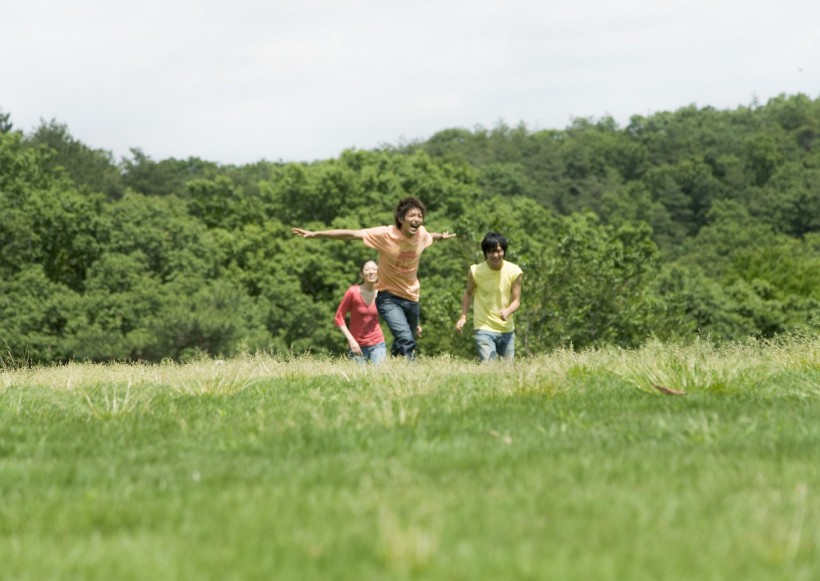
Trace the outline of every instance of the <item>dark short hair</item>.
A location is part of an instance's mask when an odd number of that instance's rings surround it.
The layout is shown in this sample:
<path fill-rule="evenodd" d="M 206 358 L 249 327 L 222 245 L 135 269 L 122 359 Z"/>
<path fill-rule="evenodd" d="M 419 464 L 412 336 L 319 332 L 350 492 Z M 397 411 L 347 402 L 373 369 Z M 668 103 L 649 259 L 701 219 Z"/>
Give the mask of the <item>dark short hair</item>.
<path fill-rule="evenodd" d="M 401 228 L 401 222 L 409 210 L 413 208 L 420 210 L 423 218 L 426 213 L 426 207 L 418 198 L 412 197 L 408 197 L 399 201 L 394 212 L 395 224 L 397 228 Z"/>
<path fill-rule="evenodd" d="M 486 234 L 481 244 L 482 251 L 486 259 L 488 253 L 500 246 L 504 252 L 505 256 L 506 256 L 508 245 L 507 239 L 502 235 L 495 232 L 491 232 Z"/>

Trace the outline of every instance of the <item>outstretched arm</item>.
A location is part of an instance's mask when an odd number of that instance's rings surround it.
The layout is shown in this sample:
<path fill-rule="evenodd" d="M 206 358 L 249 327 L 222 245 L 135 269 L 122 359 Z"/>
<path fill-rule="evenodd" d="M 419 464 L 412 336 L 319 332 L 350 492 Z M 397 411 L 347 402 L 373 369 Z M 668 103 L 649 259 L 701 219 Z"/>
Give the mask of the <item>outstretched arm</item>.
<path fill-rule="evenodd" d="M 434 241 L 443 240 L 456 237 L 458 234 L 448 232 L 450 231 L 446 231 L 442 233 L 433 232 L 429 232 Z"/>
<path fill-rule="evenodd" d="M 363 239 L 364 235 L 364 231 L 360 229 L 359 230 L 345 229 L 334 229 L 317 231 L 313 231 L 295 227 L 292 229 L 292 233 L 305 238 L 323 238 L 341 240 Z"/>

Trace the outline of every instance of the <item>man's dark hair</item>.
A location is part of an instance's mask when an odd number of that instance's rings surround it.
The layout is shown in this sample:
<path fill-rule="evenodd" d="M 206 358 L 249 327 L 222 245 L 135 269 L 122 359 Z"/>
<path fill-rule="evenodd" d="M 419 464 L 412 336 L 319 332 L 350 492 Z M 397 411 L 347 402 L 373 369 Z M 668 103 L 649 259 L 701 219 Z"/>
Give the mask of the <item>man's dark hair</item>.
<path fill-rule="evenodd" d="M 491 232 L 486 234 L 482 241 L 481 246 L 485 259 L 488 253 L 494 250 L 498 247 L 501 247 L 506 257 L 508 242 L 506 238 L 500 234 L 493 232 Z"/>
<path fill-rule="evenodd" d="M 401 228 L 401 222 L 409 210 L 413 208 L 420 210 L 423 218 L 426 213 L 426 207 L 420 200 L 414 197 L 408 197 L 399 201 L 394 212 L 395 224 L 397 228 Z"/>

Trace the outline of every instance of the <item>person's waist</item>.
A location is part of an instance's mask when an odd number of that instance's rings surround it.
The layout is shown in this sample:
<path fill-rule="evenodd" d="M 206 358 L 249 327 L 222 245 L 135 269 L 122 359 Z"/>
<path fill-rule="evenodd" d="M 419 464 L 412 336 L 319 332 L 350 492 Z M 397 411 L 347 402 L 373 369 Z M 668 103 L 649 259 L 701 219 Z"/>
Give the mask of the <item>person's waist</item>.
<path fill-rule="evenodd" d="M 395 297 L 403 300 L 407 300 L 413 302 L 419 302 L 419 295 L 412 295 L 409 293 L 401 293 L 395 290 L 380 289 L 378 294 L 384 298 L 384 296 Z"/>

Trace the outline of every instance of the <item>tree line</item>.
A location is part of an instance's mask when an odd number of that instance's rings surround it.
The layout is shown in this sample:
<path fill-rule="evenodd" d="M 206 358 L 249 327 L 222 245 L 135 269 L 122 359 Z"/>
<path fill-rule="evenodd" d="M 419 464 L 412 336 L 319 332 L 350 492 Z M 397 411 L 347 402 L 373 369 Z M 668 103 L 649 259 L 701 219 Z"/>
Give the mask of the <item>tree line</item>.
<path fill-rule="evenodd" d="M 523 306 L 516 316 L 519 353 L 538 353 L 558 347 L 637 346 L 649 340 L 726 342 L 818 331 L 820 285 L 820 100 L 797 94 L 727 110 L 691 107 L 632 118 L 624 128 L 611 119 L 576 119 L 564 130 L 530 130 L 524 125 L 446 129 L 425 140 L 343 152 L 338 158 L 307 163 L 261 161 L 245 165 L 225 165 L 196 158 L 155 160 L 136 148 L 123 160 L 74 139 L 65 125 L 49 120 L 28 134 L 14 129 L 10 113 L 0 113 L 0 361 L 32 362 L 186 359 L 257 351 L 340 354 L 346 344 L 331 320 L 339 299 L 371 252 L 362 245 L 329 241 L 314 245 L 292 235 L 289 228 L 358 228 L 391 223 L 395 201 L 411 194 L 426 202 L 428 228 L 455 231 L 459 238 L 425 252 L 419 272 L 422 283 L 422 353 L 473 357 L 472 342 L 453 331 L 469 265 L 482 259 L 479 243 L 486 231 L 501 231 L 510 241 L 509 259 L 524 269 Z"/>

